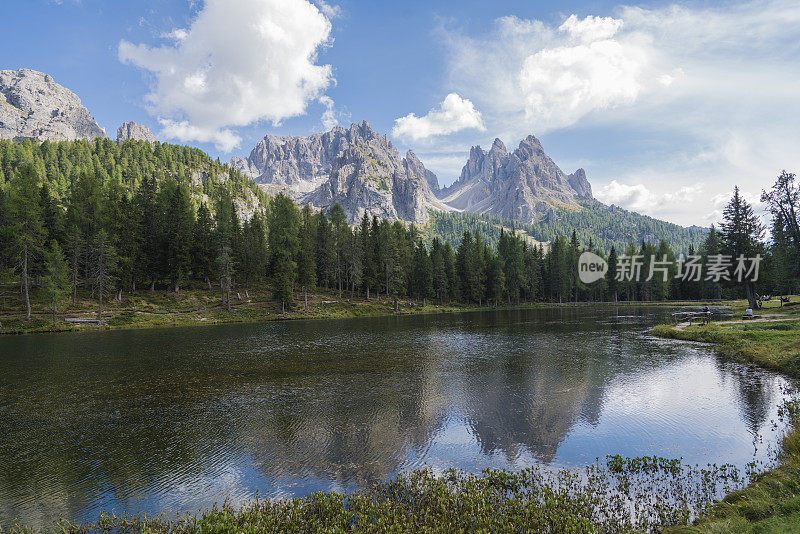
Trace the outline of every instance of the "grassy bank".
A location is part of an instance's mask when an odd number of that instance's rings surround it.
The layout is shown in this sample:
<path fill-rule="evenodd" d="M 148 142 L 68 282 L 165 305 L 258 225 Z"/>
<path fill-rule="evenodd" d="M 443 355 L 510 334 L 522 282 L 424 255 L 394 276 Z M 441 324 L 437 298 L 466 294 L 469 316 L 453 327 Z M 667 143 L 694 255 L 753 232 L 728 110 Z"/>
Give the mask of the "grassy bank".
<path fill-rule="evenodd" d="M 741 301 L 730 303 L 733 314 L 732 319 L 713 322 L 709 325 L 659 325 L 653 328 L 652 333 L 661 337 L 691 341 L 714 343 L 717 349 L 727 356 L 738 361 L 755 364 L 800 379 L 800 300 L 795 299 L 787 305 L 781 306 L 776 302 L 768 302 L 763 309 L 757 311 L 755 320 L 742 320 L 746 304 Z"/>
<path fill-rule="evenodd" d="M 0 334 L 12 334 L 75 331 L 121 328 L 138 328 L 197 325 L 301 319 L 366 317 L 373 316 L 430 313 L 445 313 L 489 308 L 452 303 L 402 299 L 398 300 L 396 309 L 394 299 L 384 297 L 367 299 L 356 295 L 352 300 L 346 292 L 340 297 L 338 291 L 318 291 L 308 294 L 308 306 L 302 293 L 297 293 L 295 304 L 284 311 L 279 303 L 273 300 L 271 292 L 263 286 L 233 293 L 230 310 L 222 303 L 219 292 L 196 288 L 183 290 L 178 293 L 162 290 L 151 291 L 145 290 L 124 294 L 122 301 L 103 302 L 102 325 L 69 323 L 67 319 L 97 319 L 98 303 L 88 294 L 80 294 L 75 304 L 67 303 L 60 308 L 54 326 L 51 311 L 35 296 L 33 302 L 33 313 L 30 321 L 25 321 L 25 312 L 20 298 L 6 299 L 0 311 Z"/>
<path fill-rule="evenodd" d="M 671 533 L 719 533 L 726 532 L 745 533 L 752 532 L 779 533 L 800 532 L 800 428 L 797 405 L 789 405 L 784 409 L 785 415 L 791 419 L 792 427 L 782 440 L 780 462 L 777 468 L 759 475 L 752 484 L 742 490 L 731 493 L 713 507 L 705 517 L 692 526 L 672 528 Z M 756 312 L 757 320 L 742 320 L 745 304 L 740 302 L 732 304 L 733 319 L 706 325 L 658 325 L 653 330 L 653 334 L 667 338 L 714 343 L 720 352 L 735 360 L 775 370 L 800 379 L 800 308 L 796 301 L 782 307 L 777 303 L 768 303 L 765 308 Z"/>
<path fill-rule="evenodd" d="M 307 305 L 303 292 L 296 292 L 295 303 L 284 311 L 267 287 L 259 286 L 233 293 L 230 310 L 222 303 L 220 293 L 202 288 L 183 289 L 178 293 L 166 290 L 150 291 L 146 289 L 131 293 L 125 293 L 121 301 L 112 300 L 103 304 L 102 325 L 69 323 L 66 319 L 97 319 L 98 302 L 87 292 L 80 292 L 75 303 L 64 303 L 59 308 L 55 324 L 47 304 L 34 292 L 32 301 L 33 313 L 30 321 L 26 321 L 23 302 L 15 292 L 13 297 L 7 296 L 0 301 L 0 334 L 15 334 L 78 331 L 106 329 L 182 326 L 302 319 L 349 318 L 394 315 L 427 314 L 496 309 L 495 307 L 472 305 L 455 302 L 441 303 L 432 299 L 421 300 L 399 299 L 395 309 L 395 299 L 384 296 L 367 300 L 361 295 L 350 296 L 346 291 L 341 296 L 334 290 L 319 290 L 308 293 Z M 602 303 L 525 303 L 509 306 L 502 304 L 498 308 L 565 307 L 598 305 Z M 625 302 L 618 305 L 631 306 L 663 305 L 670 306 L 699 304 L 687 302 Z"/>

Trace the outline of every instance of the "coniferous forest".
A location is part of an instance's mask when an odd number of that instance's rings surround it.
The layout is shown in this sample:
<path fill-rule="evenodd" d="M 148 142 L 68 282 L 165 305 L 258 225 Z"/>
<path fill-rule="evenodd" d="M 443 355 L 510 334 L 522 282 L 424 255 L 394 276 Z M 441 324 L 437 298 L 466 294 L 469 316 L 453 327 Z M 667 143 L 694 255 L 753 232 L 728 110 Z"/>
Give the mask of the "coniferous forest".
<path fill-rule="evenodd" d="M 719 230 L 686 229 L 637 215 L 642 232 L 634 239 L 613 231 L 612 215 L 595 205 L 560 218 L 563 227 L 552 222 L 509 230 L 504 221 L 466 214 L 434 214 L 426 228 L 364 216 L 353 228 L 338 204 L 325 213 L 299 207 L 287 196 L 266 197 L 252 181 L 196 149 L 159 143 L 98 140 L 54 143 L 0 141 L 0 285 L 5 297 L 20 297 L 29 319 L 32 291 L 52 305 L 54 316 L 60 305 L 85 291 L 101 305 L 110 299 L 123 300 L 124 294 L 145 288 L 175 291 L 191 286 L 220 292 L 222 305 L 231 307 L 231 291 L 267 284 L 283 309 L 304 304 L 308 293 L 320 288 L 351 298 L 391 297 L 485 305 L 537 302 L 743 298 L 748 291 L 794 291 L 798 284 L 797 223 L 780 209 L 781 196 L 796 189 L 793 175 L 782 173 L 773 192 L 775 247 L 763 243 L 764 230 L 737 190 Z M 679 254 L 700 255 L 705 265 L 710 255 L 763 254 L 762 276 L 754 289 L 727 280 L 684 281 L 673 264 L 666 281 L 659 276 L 638 280 L 617 280 L 616 273 L 619 256 L 643 256 L 642 273 L 649 273 L 652 259 L 674 261 Z M 578 279 L 577 258 L 586 250 L 608 259 L 609 270 L 604 278 L 587 286 Z"/>

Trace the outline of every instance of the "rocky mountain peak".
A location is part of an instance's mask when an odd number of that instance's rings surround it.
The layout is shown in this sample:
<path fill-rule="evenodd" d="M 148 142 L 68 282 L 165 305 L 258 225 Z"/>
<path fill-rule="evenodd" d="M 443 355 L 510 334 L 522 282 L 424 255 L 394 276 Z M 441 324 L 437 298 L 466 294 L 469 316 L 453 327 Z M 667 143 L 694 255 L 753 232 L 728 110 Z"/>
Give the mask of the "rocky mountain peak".
<path fill-rule="evenodd" d="M 589 200 L 593 199 L 591 186 L 586 176 L 586 174 L 583 168 L 580 168 L 568 176 L 568 181 L 570 185 L 577 193 L 580 198 Z"/>
<path fill-rule="evenodd" d="M 305 137 L 293 136 L 278 137 L 268 135 L 258 143 L 247 158 L 232 158 L 231 164 L 253 178 L 271 192 L 278 190 L 291 194 L 298 202 L 326 210 L 335 203 L 341 204 L 353 223 L 366 214 L 421 223 L 428 218 L 428 207 L 435 206 L 445 209 L 432 192 L 432 188 L 438 189 L 438 180 L 435 174 L 427 170 L 411 150 L 403 159 L 386 136 L 376 133 L 367 121 L 351 124 L 348 128 L 336 127 L 328 131 Z"/>
<path fill-rule="evenodd" d="M 409 148 L 404 159 L 404 164 L 408 175 L 423 178 L 426 180 L 429 186 L 432 191 L 438 191 L 440 188 L 436 174 L 426 168 L 411 149 Z"/>
<path fill-rule="evenodd" d="M 495 139 L 489 152 L 503 153 L 503 154 L 507 153 L 507 151 L 506 147 L 502 141 L 498 138 L 495 138 Z"/>
<path fill-rule="evenodd" d="M 471 148 L 469 157 L 457 182 L 440 192 L 439 199 L 453 208 L 464 211 L 489 214 L 526 223 L 536 220 L 559 208 L 580 208 L 580 201 L 591 199 L 591 187 L 582 168 L 571 175 L 566 175 L 547 155 L 538 139 L 530 134 L 519 143 L 518 148 L 509 155 L 500 139 L 495 140 L 490 151 L 486 152 L 478 146 Z"/>
<path fill-rule="evenodd" d="M 122 124 L 117 131 L 116 142 L 119 143 L 129 140 L 140 140 L 147 141 L 152 144 L 156 143 L 157 139 L 153 134 L 148 127 L 131 121 Z"/>
<path fill-rule="evenodd" d="M 49 75 L 29 69 L 0 70 L 0 138 L 18 139 L 31 138 L 41 141 L 45 140 L 56 141 L 106 137 L 105 133 L 82 104 L 77 95 L 60 85 Z"/>
<path fill-rule="evenodd" d="M 514 154 L 522 160 L 527 160 L 535 156 L 547 157 L 539 140 L 534 135 L 529 135 L 521 141 L 518 147 L 515 151 Z"/>

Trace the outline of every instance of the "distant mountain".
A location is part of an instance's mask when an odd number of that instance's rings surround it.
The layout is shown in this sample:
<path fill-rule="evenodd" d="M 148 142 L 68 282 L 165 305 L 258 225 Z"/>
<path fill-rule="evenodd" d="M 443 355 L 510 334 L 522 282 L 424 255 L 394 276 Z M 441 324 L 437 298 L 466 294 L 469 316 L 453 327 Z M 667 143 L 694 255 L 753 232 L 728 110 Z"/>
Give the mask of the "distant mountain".
<path fill-rule="evenodd" d="M 447 210 L 447 206 L 439 201 L 431 188 L 431 184 L 438 188 L 436 175 L 427 170 L 410 150 L 403 159 L 387 137 L 374 132 L 367 121 L 352 124 L 349 128 L 336 127 L 329 131 L 305 137 L 291 136 L 282 137 L 267 135 L 254 148 L 247 159 L 233 157 L 230 165 L 251 177 L 270 192 L 285 191 L 291 195 L 301 204 L 308 204 L 324 210 L 337 203 L 342 206 L 353 224 L 366 213 L 370 216 L 421 223 L 427 221 L 429 208 Z"/>
<path fill-rule="evenodd" d="M 477 146 L 471 148 L 469 158 L 462 170 L 460 177 L 453 185 L 440 191 L 438 196 L 444 203 L 460 211 L 489 215 L 503 218 L 526 224 L 539 220 L 545 215 L 561 208 L 581 210 L 581 202 L 592 200 L 591 187 L 582 168 L 567 176 L 544 151 L 538 139 L 531 135 L 521 141 L 517 149 L 510 154 L 500 139 L 496 139 L 488 152 Z"/>
<path fill-rule="evenodd" d="M 148 127 L 143 125 L 140 125 L 132 121 L 123 123 L 119 128 L 118 127 L 116 140 L 118 144 L 128 140 L 146 141 L 152 144 L 156 143 L 157 139 Z"/>
<path fill-rule="evenodd" d="M 82 104 L 78 96 L 54 81 L 52 77 L 46 74 L 28 69 L 0 71 L 0 139 L 35 139 L 39 141 L 73 141 L 79 139 L 105 138 L 106 134 Z"/>

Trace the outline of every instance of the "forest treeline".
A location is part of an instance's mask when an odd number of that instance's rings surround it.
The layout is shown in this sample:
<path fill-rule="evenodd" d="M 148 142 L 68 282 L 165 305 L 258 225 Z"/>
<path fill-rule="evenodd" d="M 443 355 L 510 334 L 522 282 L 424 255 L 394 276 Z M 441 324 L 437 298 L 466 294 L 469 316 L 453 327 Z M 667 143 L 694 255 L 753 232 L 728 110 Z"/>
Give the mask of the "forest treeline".
<path fill-rule="evenodd" d="M 365 216 L 352 228 L 341 206 L 335 205 L 327 212 L 316 212 L 307 206 L 301 208 L 285 195 L 263 200 L 247 220 L 239 213 L 243 191 L 251 187 L 244 178 L 193 149 L 169 145 L 97 141 L 59 144 L 0 143 L 0 164 L 3 180 L 0 189 L 0 289 L 20 295 L 30 318 L 30 296 L 33 289 L 55 310 L 66 300 L 76 299 L 79 288 L 98 301 L 100 311 L 104 299 L 123 299 L 124 293 L 145 287 L 178 291 L 189 284 L 221 292 L 223 303 L 231 307 L 231 291 L 269 282 L 275 299 L 285 306 L 303 305 L 307 292 L 322 287 L 346 296 L 410 298 L 485 304 L 555 301 L 648 300 L 741 297 L 757 291 L 788 291 L 797 288 L 800 235 L 795 204 L 800 197 L 793 175 L 784 172 L 764 199 L 775 213 L 771 247 L 763 241 L 764 230 L 737 189 L 718 231 L 713 226 L 697 249 L 690 243 L 686 254 L 699 256 L 705 266 L 714 255 L 762 254 L 761 278 L 752 288 L 731 280 L 681 279 L 676 262 L 666 277 L 620 281 L 616 274 L 619 257 L 640 255 L 644 260 L 641 271 L 648 274 L 653 260 L 676 260 L 679 256 L 665 238 L 654 244 L 644 240 L 604 251 L 590 236 L 584 243 L 575 230 L 566 236 L 556 235 L 546 247 L 533 243 L 522 234 L 500 229 L 494 244 L 480 232 L 463 231 L 456 247 L 437 237 L 429 239 L 415 226 Z M 609 261 L 608 275 L 590 285 L 583 284 L 578 275 L 578 257 L 588 249 Z M 191 178 L 203 165 L 206 181 Z M 212 178 L 227 171 L 227 179 Z"/>
<path fill-rule="evenodd" d="M 525 224 L 495 216 L 471 213 L 430 211 L 430 219 L 425 232 L 458 246 L 464 231 L 479 232 L 492 247 L 496 247 L 499 241 L 501 229 L 512 229 L 536 242 L 547 243 L 554 241 L 558 236 L 569 236 L 575 230 L 579 242 L 586 244 L 591 240 L 597 249 L 608 253 L 612 246 L 619 250 L 624 249 L 630 242 L 639 243 L 643 241 L 656 244 L 665 238 L 676 253 L 687 254 L 690 248 L 699 249 L 708 234 L 708 229 L 695 226 L 685 227 L 612 206 L 605 206 L 595 201 L 584 202 L 581 210 L 559 209 L 547 214 L 541 219 L 530 224 Z"/>

